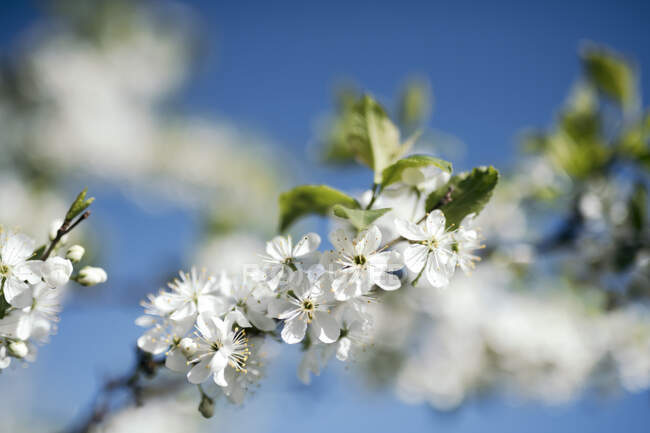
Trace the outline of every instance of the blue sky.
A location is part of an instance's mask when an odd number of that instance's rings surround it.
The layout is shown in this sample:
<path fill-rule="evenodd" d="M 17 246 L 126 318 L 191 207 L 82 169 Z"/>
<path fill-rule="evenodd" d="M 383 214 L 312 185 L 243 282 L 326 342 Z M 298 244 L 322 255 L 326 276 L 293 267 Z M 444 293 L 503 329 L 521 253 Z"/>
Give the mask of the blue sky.
<path fill-rule="evenodd" d="M 505 167 L 513 161 L 516 134 L 526 127 L 548 125 L 580 71 L 576 53 L 581 41 L 590 40 L 608 45 L 635 59 L 641 70 L 650 73 L 650 2 L 594 1 L 505 2 L 430 1 L 226 2 L 196 1 L 187 3 L 197 11 L 205 43 L 194 75 L 176 102 L 175 109 L 200 115 L 223 117 L 265 135 L 293 155 L 301 167 L 295 181 L 326 182 L 348 189 L 367 172 L 340 177 L 331 169 L 317 168 L 307 157 L 307 145 L 313 138 L 313 119 L 331 109 L 332 89 L 342 79 L 351 79 L 386 102 L 391 101 L 403 81 L 414 73 L 430 80 L 436 106 L 428 126 L 458 136 L 467 146 L 465 159 L 453 162 L 462 168 L 485 163 Z M 132 323 L 139 311 L 125 291 L 127 280 L 143 293 L 154 289 L 158 281 L 150 270 L 182 263 L 197 233 L 193 217 L 173 209 L 154 215 L 143 213 L 111 186 L 96 185 L 95 223 L 111 231 L 109 265 L 113 272 L 110 307 L 102 307 L 89 296 L 76 301 L 63 313 L 60 333 L 42 351 L 34 369 L 33 386 L 45 396 L 30 409 L 62 419 L 72 415 L 91 396 L 99 372 L 118 371 L 130 362 L 126 358 L 139 331 Z M 303 415 L 290 420 L 278 415 L 269 421 L 269 431 L 311 425 L 311 431 L 328 431 L 332 417 L 349 430 L 412 431 L 443 429 L 456 432 L 513 431 L 648 431 L 648 393 L 603 401 L 593 395 L 565 408 L 553 409 L 529 403 L 517 408 L 499 397 L 476 403 L 454 414 L 438 414 L 426 407 L 405 405 L 389 394 L 366 395 L 344 370 L 336 369 L 319 378 L 313 388 L 285 398 L 294 409 L 314 415 L 312 421 Z M 0 46 L 4 55 L 20 40 L 20 34 L 39 18 L 40 11 L 30 3 L 17 2 L 3 8 L 0 18 Z M 278 369 L 285 384 L 274 380 L 274 387 L 299 388 L 293 373 L 297 357 L 287 355 Z M 117 253 L 129 247 L 134 237 L 156 241 L 137 245 L 129 261 Z M 94 341 L 90 354 L 75 353 L 78 341 Z M 262 389 L 252 406 L 261 405 L 275 395 Z M 643 76 L 644 99 L 648 101 L 650 82 Z M 243 419 L 251 414 L 244 409 L 231 415 Z"/>

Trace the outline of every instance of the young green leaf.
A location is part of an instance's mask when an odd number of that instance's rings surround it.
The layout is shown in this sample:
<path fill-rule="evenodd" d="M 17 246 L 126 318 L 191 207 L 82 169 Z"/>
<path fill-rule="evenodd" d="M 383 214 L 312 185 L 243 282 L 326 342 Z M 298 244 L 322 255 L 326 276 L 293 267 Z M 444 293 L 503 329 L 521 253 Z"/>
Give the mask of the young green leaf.
<path fill-rule="evenodd" d="M 325 185 L 303 185 L 295 188 L 280 195 L 279 199 L 280 219 L 280 231 L 284 231 L 296 220 L 303 216 L 310 214 L 326 215 L 332 207 L 338 204 L 345 206 L 352 209 L 360 209 L 359 203 L 354 199 L 342 192 Z"/>
<path fill-rule="evenodd" d="M 94 197 L 86 198 L 87 192 L 87 188 L 84 188 L 78 195 L 77 197 L 70 207 L 65 217 L 65 221 L 70 222 L 92 204 Z"/>
<path fill-rule="evenodd" d="M 380 184 L 383 170 L 403 155 L 411 147 L 408 143 L 404 145 L 400 143 L 400 134 L 398 129 L 388 116 L 384 108 L 371 97 L 365 94 L 355 105 L 352 113 L 350 128 L 348 135 L 348 141 L 358 160 L 367 165 L 374 171 L 374 183 Z"/>
<path fill-rule="evenodd" d="M 451 178 L 448 184 L 431 193 L 427 198 L 426 203 L 426 211 L 430 212 L 440 204 L 451 187 L 450 200 L 438 207 L 445 214 L 446 218 L 447 227 L 457 227 L 465 216 L 471 213 L 479 213 L 488 202 L 491 196 L 492 192 L 498 181 L 499 172 L 492 166 L 475 168 L 470 172 L 462 173 Z"/>
<path fill-rule="evenodd" d="M 392 209 L 391 208 L 373 209 L 367 210 L 353 209 L 340 205 L 335 205 L 333 208 L 333 212 L 335 216 L 346 219 L 358 230 L 362 230 L 368 227 L 371 223 Z"/>
<path fill-rule="evenodd" d="M 385 169 L 382 174 L 382 179 L 380 188 L 380 192 L 386 187 L 401 180 L 403 171 L 408 168 L 417 168 L 429 166 L 434 166 L 449 173 L 452 173 L 452 164 L 444 160 L 425 155 L 413 155 L 398 161 Z"/>
<path fill-rule="evenodd" d="M 602 47 L 590 46 L 583 50 L 581 56 L 587 77 L 596 88 L 615 102 L 625 109 L 633 107 L 637 102 L 637 80 L 636 75 L 632 67 L 623 59 L 618 55 Z"/>

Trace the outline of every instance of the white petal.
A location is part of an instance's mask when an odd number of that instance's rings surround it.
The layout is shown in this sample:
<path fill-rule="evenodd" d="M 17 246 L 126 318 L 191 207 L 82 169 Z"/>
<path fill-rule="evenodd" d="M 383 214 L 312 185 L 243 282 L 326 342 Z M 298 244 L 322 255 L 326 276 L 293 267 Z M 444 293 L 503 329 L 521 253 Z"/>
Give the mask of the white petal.
<path fill-rule="evenodd" d="M 16 265 L 12 270 L 13 275 L 21 281 L 27 281 L 31 284 L 35 284 L 41 280 L 41 276 L 44 264 L 41 260 L 32 260 Z M 63 263 L 64 273 L 66 273 L 66 283 L 72 270 L 72 265 L 67 259 L 63 259 L 59 257 L 53 257 L 52 260 L 59 259 L 68 262 L 69 268 Z"/>
<path fill-rule="evenodd" d="M 357 245 L 357 252 L 362 255 L 367 257 L 378 249 L 381 243 L 382 237 L 381 230 L 375 225 L 371 225 L 366 231 L 362 233 Z"/>
<path fill-rule="evenodd" d="M 197 311 L 196 306 L 193 301 L 188 301 L 179 309 L 173 312 L 170 316 L 171 319 L 179 321 L 183 320 L 189 317 L 193 317 Z"/>
<path fill-rule="evenodd" d="M 218 335 L 218 331 L 213 321 L 212 322 L 212 317 L 206 314 L 202 314 L 198 316 L 196 323 L 197 328 L 203 337 L 207 339 L 207 340 L 211 340 L 215 339 Z"/>
<path fill-rule="evenodd" d="M 368 262 L 370 266 L 374 267 L 383 271 L 396 272 L 394 271 L 400 270 L 404 266 L 401 255 L 398 251 L 387 251 L 373 254 L 368 257 Z"/>
<path fill-rule="evenodd" d="M 210 368 L 214 373 L 221 372 L 226 368 L 228 364 L 228 359 L 220 349 L 212 358 L 210 364 Z M 227 385 L 220 385 L 225 387 Z"/>
<path fill-rule="evenodd" d="M 281 298 L 274 298 L 269 301 L 267 308 L 269 316 L 278 318 L 282 314 L 283 314 L 289 310 L 295 309 L 295 306 L 294 306 L 286 300 Z"/>
<path fill-rule="evenodd" d="M 29 237 L 21 233 L 7 233 L 2 238 L 2 246 L 0 249 L 0 256 L 3 264 L 10 266 L 13 266 L 23 262 L 33 254 L 35 243 L 35 241 Z"/>
<path fill-rule="evenodd" d="M 195 384 L 199 384 L 205 382 L 212 372 L 210 368 L 211 356 L 206 356 L 187 373 L 187 378 L 190 383 Z"/>
<path fill-rule="evenodd" d="M 291 256 L 291 249 L 290 244 L 287 238 L 281 236 L 277 236 L 269 242 L 267 242 L 266 251 L 269 256 L 274 259 L 280 262 Z"/>
<path fill-rule="evenodd" d="M 22 308 L 31 305 L 31 292 L 29 286 L 25 283 L 15 278 L 6 278 L 4 286 L 4 295 L 7 301 L 8 302 L 18 308 Z"/>
<path fill-rule="evenodd" d="M 427 279 L 432 286 L 437 288 L 441 288 L 446 287 L 449 283 L 449 275 L 447 269 L 441 266 L 438 266 L 432 257 L 427 263 L 426 269 L 425 271 Z"/>
<path fill-rule="evenodd" d="M 303 340 L 306 332 L 307 327 L 307 323 L 303 320 L 299 318 L 295 318 L 290 320 L 285 321 L 283 329 L 281 333 L 282 339 L 288 344 L 294 344 L 298 343 Z"/>
<path fill-rule="evenodd" d="M 225 378 L 225 368 L 224 368 L 214 372 L 213 379 L 216 384 L 221 387 L 227 387 L 228 383 Z"/>
<path fill-rule="evenodd" d="M 324 343 L 332 343 L 336 341 L 340 334 L 340 326 L 333 316 L 326 312 L 318 311 L 314 313 L 314 318 L 312 325 L 318 337 L 318 339 Z"/>
<path fill-rule="evenodd" d="M 151 353 L 155 355 L 165 352 L 169 347 L 169 343 L 166 339 L 162 332 L 161 328 L 152 328 L 144 333 L 141 337 L 138 338 L 137 343 L 138 347 L 142 350 Z"/>
<path fill-rule="evenodd" d="M 415 244 L 408 246 L 404 252 L 404 263 L 408 269 L 414 272 L 420 272 L 426 264 L 429 253 L 429 250 L 426 246 L 418 244 Z"/>
<path fill-rule="evenodd" d="M 436 209 L 429 214 L 426 219 L 426 225 L 427 233 L 432 237 L 438 237 L 445 232 L 445 228 L 446 220 L 442 210 Z"/>
<path fill-rule="evenodd" d="M 187 359 L 179 348 L 175 348 L 169 352 L 165 360 L 165 366 L 173 371 L 185 373 L 188 369 Z"/>
<path fill-rule="evenodd" d="M 395 221 L 395 226 L 398 234 L 406 239 L 417 241 L 427 240 L 428 238 L 427 234 L 423 230 L 421 226 L 407 220 L 397 218 Z"/>
<path fill-rule="evenodd" d="M 332 290 L 337 300 L 344 301 L 362 294 L 365 289 L 369 287 L 370 283 L 369 281 L 365 281 L 362 273 L 355 269 L 351 270 L 339 271 L 332 283 Z"/>
<path fill-rule="evenodd" d="M 262 331 L 271 331 L 275 330 L 276 326 L 275 321 L 269 317 L 264 314 L 260 312 L 249 309 L 248 314 L 251 323 L 258 329 Z"/>
<path fill-rule="evenodd" d="M 310 253 L 316 250 L 320 244 L 321 240 L 320 236 L 315 233 L 308 233 L 300 239 L 293 249 L 293 257 L 300 257 Z"/>
<path fill-rule="evenodd" d="M 356 255 L 355 254 L 355 249 L 352 242 L 353 237 L 348 233 L 342 229 L 338 229 L 329 235 L 330 241 L 338 252 L 352 256 Z"/>
<path fill-rule="evenodd" d="M 53 287 L 58 287 L 67 283 L 73 270 L 72 264 L 69 260 L 56 256 L 47 259 L 40 267 L 44 281 L 49 285 Z M 34 276 L 37 276 L 32 266 L 28 273 Z M 38 277 L 37 279 L 33 283 L 38 282 Z"/>
<path fill-rule="evenodd" d="M 217 314 L 221 314 L 225 311 L 226 307 L 223 299 L 213 295 L 203 295 L 198 297 L 197 302 L 197 310 L 199 314 L 204 313 Z"/>
<path fill-rule="evenodd" d="M 252 325 L 242 312 L 237 309 L 227 313 L 226 318 L 228 320 L 234 323 L 236 323 L 241 327 L 251 327 Z"/>
<path fill-rule="evenodd" d="M 380 287 L 385 290 L 390 291 L 399 289 L 401 286 L 401 282 L 399 278 L 395 275 L 390 273 L 383 273 L 376 279 L 375 283 Z"/>

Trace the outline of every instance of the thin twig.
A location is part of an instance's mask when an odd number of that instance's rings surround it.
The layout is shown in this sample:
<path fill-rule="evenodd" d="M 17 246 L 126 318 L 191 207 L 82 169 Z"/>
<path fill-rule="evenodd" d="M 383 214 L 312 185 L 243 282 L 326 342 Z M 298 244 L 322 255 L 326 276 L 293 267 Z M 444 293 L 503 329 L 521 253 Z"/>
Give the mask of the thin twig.
<path fill-rule="evenodd" d="M 51 242 L 47 249 L 43 254 L 41 258 L 43 261 L 47 259 L 53 251 L 62 238 L 64 236 L 70 232 L 79 224 L 90 216 L 90 211 L 85 211 L 74 223 L 70 224 L 70 221 L 64 221 L 61 226 L 57 231 L 55 238 Z"/>
<path fill-rule="evenodd" d="M 366 207 L 365 211 L 366 210 L 372 209 L 371 208 L 375 201 L 378 196 L 377 192 L 378 190 L 378 184 L 374 183 L 373 183 L 372 190 L 372 195 L 371 199 Z"/>

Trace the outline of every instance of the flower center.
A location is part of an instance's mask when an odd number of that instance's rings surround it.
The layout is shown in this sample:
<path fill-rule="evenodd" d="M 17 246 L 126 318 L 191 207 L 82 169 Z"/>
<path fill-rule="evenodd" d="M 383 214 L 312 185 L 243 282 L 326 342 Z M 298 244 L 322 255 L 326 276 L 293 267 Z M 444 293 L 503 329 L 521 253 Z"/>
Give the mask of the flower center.
<path fill-rule="evenodd" d="M 213 343 L 212 341 L 211 347 L 210 345 L 211 350 L 216 352 L 220 350 L 223 345 L 221 341 L 214 341 Z"/>
<path fill-rule="evenodd" d="M 0 275 L 8 275 L 9 273 L 9 266 L 2 264 L 0 266 Z"/>
<path fill-rule="evenodd" d="M 354 263 L 357 265 L 363 265 L 366 263 L 366 259 L 365 256 L 361 255 L 358 255 L 354 257 Z"/>
<path fill-rule="evenodd" d="M 308 299 L 303 301 L 302 306 L 304 311 L 311 312 L 315 309 L 314 303 L 310 300 Z"/>
<path fill-rule="evenodd" d="M 289 267 L 293 272 L 297 271 L 297 268 L 294 262 L 293 263 L 293 258 L 289 257 L 290 258 L 285 259 L 284 264 Z"/>
<path fill-rule="evenodd" d="M 431 251 L 432 251 L 438 248 L 438 243 L 437 239 L 428 239 L 430 240 L 422 241 L 421 244 L 426 246 Z"/>

